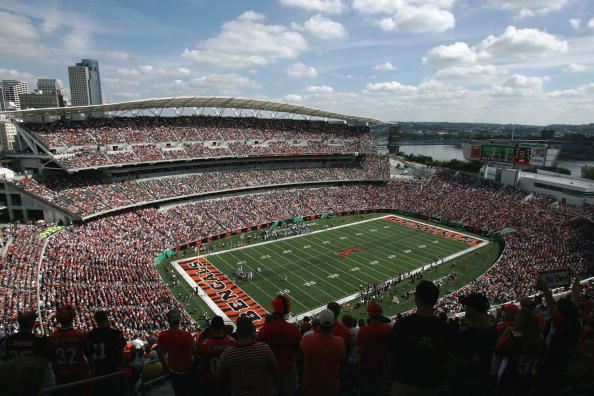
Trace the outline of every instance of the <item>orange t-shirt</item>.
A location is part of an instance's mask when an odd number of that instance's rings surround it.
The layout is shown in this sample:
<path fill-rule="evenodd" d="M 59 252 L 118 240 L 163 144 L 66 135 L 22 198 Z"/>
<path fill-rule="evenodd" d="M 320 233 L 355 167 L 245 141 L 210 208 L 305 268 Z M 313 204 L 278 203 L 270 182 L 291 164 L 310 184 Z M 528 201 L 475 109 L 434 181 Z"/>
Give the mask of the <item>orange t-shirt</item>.
<path fill-rule="evenodd" d="M 171 329 L 160 332 L 158 339 L 158 346 L 162 352 L 168 354 L 168 364 L 169 368 L 178 371 L 186 371 L 192 368 L 192 363 L 193 347 L 194 341 L 191 333 L 178 329 Z"/>
<path fill-rule="evenodd" d="M 324 396 L 338 392 L 340 388 L 339 373 L 340 367 L 345 358 L 345 347 L 343 339 L 341 337 L 319 333 L 308 335 L 302 338 L 301 347 L 304 357 L 304 370 L 302 380 L 302 387 L 303 391 L 306 395 L 317 396 L 317 395 Z"/>

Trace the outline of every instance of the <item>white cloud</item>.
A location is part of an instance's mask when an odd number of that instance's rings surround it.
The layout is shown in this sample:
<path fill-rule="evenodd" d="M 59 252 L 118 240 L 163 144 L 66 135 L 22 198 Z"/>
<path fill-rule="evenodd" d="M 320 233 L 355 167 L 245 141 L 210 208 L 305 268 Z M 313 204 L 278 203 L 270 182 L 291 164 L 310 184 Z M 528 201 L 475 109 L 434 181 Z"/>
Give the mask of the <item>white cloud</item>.
<path fill-rule="evenodd" d="M 455 27 L 455 17 L 453 13 L 448 10 L 453 6 L 454 0 L 354 0 L 352 5 L 354 9 L 363 14 L 385 14 L 389 15 L 376 21 L 376 23 L 382 30 L 408 33 L 442 32 Z"/>
<path fill-rule="evenodd" d="M 191 73 L 189 69 L 185 68 L 176 68 L 168 69 L 160 67 L 156 67 L 149 65 L 142 65 L 137 68 L 133 69 L 122 68 L 118 68 L 116 72 L 123 76 L 127 76 L 145 80 L 166 77 L 180 77 L 189 76 Z"/>
<path fill-rule="evenodd" d="M 470 64 L 476 62 L 477 56 L 475 49 L 468 46 L 468 44 L 464 42 L 457 42 L 450 45 L 441 45 L 432 49 L 428 52 L 426 57 L 423 58 L 423 63 L 442 67 L 444 66 Z"/>
<path fill-rule="evenodd" d="M 213 94 L 216 95 L 232 95 L 240 93 L 240 88 L 257 89 L 261 88 L 260 84 L 246 77 L 233 73 L 228 74 L 211 74 L 188 80 L 175 80 L 169 83 L 160 83 L 153 86 L 153 88 L 162 95 L 169 96 L 174 96 L 193 95 L 197 96 Z"/>
<path fill-rule="evenodd" d="M 409 94 L 417 92 L 417 87 L 409 85 L 405 85 L 397 81 L 389 81 L 391 82 L 373 83 L 368 83 L 364 92 L 367 93 L 396 93 Z"/>
<path fill-rule="evenodd" d="M 323 17 L 320 13 L 313 16 L 302 26 L 295 23 L 292 24 L 293 29 L 303 31 L 313 36 L 323 39 L 330 39 L 343 38 L 347 36 L 347 33 L 343 25 L 330 19 Z"/>
<path fill-rule="evenodd" d="M 0 68 L 0 80 L 6 79 L 19 80 L 32 80 L 36 78 L 33 74 L 24 72 L 20 72 L 16 70 L 10 69 Z"/>
<path fill-rule="evenodd" d="M 591 98 L 594 93 L 594 83 L 590 83 L 588 84 L 579 86 L 575 88 L 564 90 L 559 90 L 553 91 L 546 93 L 547 97 L 556 99 L 559 98 L 563 98 L 582 97 Z"/>
<path fill-rule="evenodd" d="M 389 62 L 385 62 L 385 63 L 373 66 L 372 69 L 377 70 L 388 71 L 392 71 L 396 70 L 396 67 L 394 66 Z"/>
<path fill-rule="evenodd" d="M 335 91 L 334 90 L 333 88 L 329 86 L 324 85 L 322 86 L 308 86 L 306 89 L 307 92 L 319 94 L 331 93 Z"/>
<path fill-rule="evenodd" d="M 582 72 L 586 71 L 590 69 L 589 67 L 585 65 L 575 64 L 569 64 L 565 69 L 564 67 L 563 72 L 570 73 Z"/>
<path fill-rule="evenodd" d="M 580 30 L 581 24 L 581 19 L 577 18 L 573 19 L 570 19 L 569 22 L 572 27 L 577 30 Z"/>
<path fill-rule="evenodd" d="M 336 14 L 341 13 L 347 10 L 348 6 L 345 0 L 279 0 L 282 5 L 292 7 L 297 7 L 312 11 L 316 11 L 328 13 L 332 13 Z"/>
<path fill-rule="evenodd" d="M 314 78 L 317 76 L 317 72 L 315 68 L 311 66 L 308 66 L 300 62 L 299 62 L 292 65 L 286 70 L 286 74 L 294 78 L 301 78 L 305 77 L 310 78 Z"/>
<path fill-rule="evenodd" d="M 109 52 L 104 52 L 103 55 L 111 59 L 124 61 L 130 59 L 130 58 L 129 54 L 125 52 L 113 51 L 107 51 Z"/>
<path fill-rule="evenodd" d="M 0 37 L 3 37 L 7 39 L 20 40 L 33 40 L 38 38 L 39 36 L 37 29 L 29 18 L 23 16 L 0 11 Z"/>
<path fill-rule="evenodd" d="M 532 17 L 536 14 L 531 9 L 527 8 L 522 8 L 516 17 L 518 19 L 523 19 L 525 18 Z"/>
<path fill-rule="evenodd" d="M 181 57 L 199 63 L 207 64 L 218 67 L 235 68 L 247 67 L 253 65 L 266 65 L 282 58 L 294 58 L 301 52 L 307 49 L 308 45 L 304 37 L 298 32 L 291 31 L 280 25 L 268 25 L 263 23 L 265 16 L 253 11 L 246 11 L 235 20 L 223 23 L 221 32 L 217 36 L 200 42 L 197 50 L 190 50 L 186 48 Z"/>
<path fill-rule="evenodd" d="M 490 0 L 490 3 L 493 7 L 505 10 L 533 10 L 543 14 L 552 11 L 560 10 L 568 4 L 569 4 L 569 0 Z"/>
<path fill-rule="evenodd" d="M 588 25 L 587 23 L 588 28 L 593 29 L 594 27 L 594 16 L 593 18 L 589 20 Z"/>
<path fill-rule="evenodd" d="M 472 66 L 453 66 L 438 70 L 438 71 L 434 76 L 435 79 L 442 80 L 450 80 L 463 81 L 468 83 L 475 82 L 482 82 L 491 81 L 496 78 L 505 73 L 504 71 L 500 71 L 495 65 L 474 65 Z"/>
<path fill-rule="evenodd" d="M 6 12 L 0 11 L 0 54 L 8 55 L 17 57 L 36 58 L 46 57 L 49 51 L 37 42 L 40 37 L 38 30 L 33 23 L 32 20 L 27 17 Z"/>
<path fill-rule="evenodd" d="M 305 99 L 300 95 L 294 94 L 288 94 L 283 97 L 283 100 L 286 102 L 301 102 Z"/>
<path fill-rule="evenodd" d="M 499 85 L 494 86 L 491 90 L 491 95 L 496 96 L 528 96 L 542 93 L 544 83 L 550 80 L 549 77 L 530 77 L 518 74 L 514 74 L 508 79 L 504 81 Z"/>
<path fill-rule="evenodd" d="M 478 47 L 480 50 L 479 57 L 486 59 L 515 59 L 519 58 L 528 59 L 542 57 L 552 53 L 562 53 L 568 51 L 568 43 L 560 38 L 551 34 L 535 29 L 518 29 L 513 26 L 508 26 L 502 35 L 498 36 L 491 35 L 484 39 Z"/>

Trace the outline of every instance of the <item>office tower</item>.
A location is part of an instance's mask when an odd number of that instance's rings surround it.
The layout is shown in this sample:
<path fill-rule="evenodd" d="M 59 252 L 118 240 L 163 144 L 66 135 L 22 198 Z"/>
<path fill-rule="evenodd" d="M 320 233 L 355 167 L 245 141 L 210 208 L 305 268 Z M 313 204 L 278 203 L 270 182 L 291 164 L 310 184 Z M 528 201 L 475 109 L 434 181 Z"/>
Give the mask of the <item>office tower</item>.
<path fill-rule="evenodd" d="M 37 79 L 37 89 L 43 92 L 43 94 L 57 95 L 61 95 L 62 97 L 66 97 L 66 91 L 63 86 L 61 80 L 57 79 Z"/>
<path fill-rule="evenodd" d="M 73 66 L 68 67 L 71 94 L 71 102 L 73 106 L 85 106 L 102 104 L 102 100 L 100 78 L 99 69 L 97 60 L 87 59 L 82 59 L 81 62 Z"/>
<path fill-rule="evenodd" d="M 4 103 L 4 110 L 21 110 L 20 103 L 19 94 L 25 94 L 28 92 L 28 88 L 27 83 L 23 81 L 11 80 L 2 80 L 2 99 Z"/>

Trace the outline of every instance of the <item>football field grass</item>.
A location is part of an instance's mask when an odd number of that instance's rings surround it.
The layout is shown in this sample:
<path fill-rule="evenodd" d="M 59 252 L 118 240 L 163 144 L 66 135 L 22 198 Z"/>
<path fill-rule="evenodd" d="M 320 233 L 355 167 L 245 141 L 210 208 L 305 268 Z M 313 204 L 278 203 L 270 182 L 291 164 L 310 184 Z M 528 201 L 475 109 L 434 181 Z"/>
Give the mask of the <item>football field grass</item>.
<path fill-rule="evenodd" d="M 371 217 L 350 216 L 350 223 L 303 235 L 256 243 L 238 248 L 228 248 L 231 241 L 227 242 L 227 249 L 200 256 L 200 260 L 220 271 L 219 277 L 224 277 L 243 291 L 265 310 L 271 312 L 271 300 L 278 294 L 287 294 L 292 299 L 294 316 L 309 314 L 332 301 L 350 301 L 358 292 L 360 287 L 398 276 L 444 259 L 448 261 L 427 272 L 426 278 L 434 280 L 443 278 L 452 272 L 465 271 L 465 265 L 472 269 L 471 280 L 496 260 L 498 249 L 493 250 L 493 244 L 484 242 L 474 235 L 474 242 L 458 240 L 462 235 L 445 237 L 429 230 L 422 230 L 393 222 L 397 218 L 388 219 L 376 216 Z M 171 263 L 190 288 L 200 284 L 207 291 L 208 285 L 203 276 L 193 272 L 191 277 L 184 275 L 180 263 L 187 259 L 177 259 Z M 392 314 L 402 310 L 397 306 L 408 306 L 410 301 L 402 300 L 402 304 L 385 304 L 386 314 Z M 237 266 L 253 273 L 253 280 L 241 280 L 235 274 Z M 393 288 L 392 294 L 411 287 L 408 281 L 403 281 Z M 314 220 L 318 229 L 324 224 L 329 224 L 329 220 Z M 203 294 L 202 298 L 209 307 L 214 307 L 207 294 Z M 190 251 L 182 256 L 191 258 L 198 255 Z M 333 221 L 340 225 L 339 218 Z M 472 249 L 481 251 L 470 253 Z M 236 242 L 243 241 L 236 237 Z M 484 256 L 483 251 L 490 253 Z M 419 224 L 417 219 L 413 224 Z"/>

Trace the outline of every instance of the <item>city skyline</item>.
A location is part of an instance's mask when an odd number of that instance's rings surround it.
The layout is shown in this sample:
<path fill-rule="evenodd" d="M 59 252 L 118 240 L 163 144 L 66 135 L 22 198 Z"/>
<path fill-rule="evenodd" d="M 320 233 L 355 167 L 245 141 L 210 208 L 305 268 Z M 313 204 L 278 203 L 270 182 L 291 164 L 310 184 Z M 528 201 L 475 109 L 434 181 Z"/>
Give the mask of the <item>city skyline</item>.
<path fill-rule="evenodd" d="M 592 123 L 594 101 L 594 5 L 584 0 L 278 0 L 246 4 L 238 1 L 217 2 L 179 1 L 164 9 L 159 2 L 93 3 L 70 4 L 1 0 L 0 11 L 0 80 L 23 80 L 32 87 L 38 78 L 53 78 L 68 82 L 68 66 L 88 57 L 100 61 L 102 86 L 111 103 L 148 98 L 179 96 L 230 96 L 271 100 L 385 120 L 408 121 L 492 122 L 543 125 L 557 123 L 577 124 Z"/>

